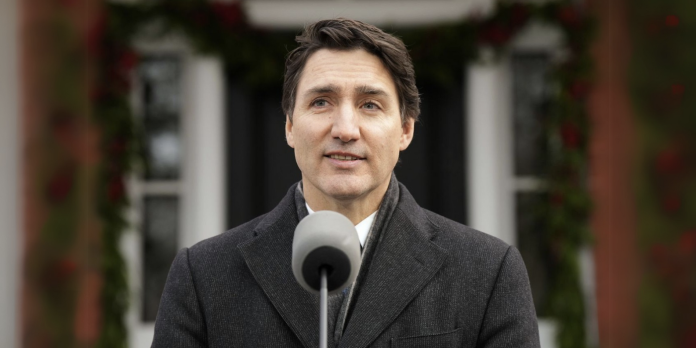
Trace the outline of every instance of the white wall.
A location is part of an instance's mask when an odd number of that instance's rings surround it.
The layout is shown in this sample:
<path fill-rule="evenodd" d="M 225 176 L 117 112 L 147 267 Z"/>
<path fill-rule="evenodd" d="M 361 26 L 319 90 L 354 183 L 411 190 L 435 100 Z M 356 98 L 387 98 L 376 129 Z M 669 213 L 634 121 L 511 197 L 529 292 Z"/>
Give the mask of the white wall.
<path fill-rule="evenodd" d="M 17 30 L 18 20 L 17 0 L 0 0 L 0 256 L 0 347 L 18 347 L 18 322 L 17 304 L 20 299 L 18 295 L 20 268 L 21 245 L 20 230 L 20 200 L 19 191 L 20 179 L 18 174 L 20 169 L 19 154 L 19 99 Z"/>

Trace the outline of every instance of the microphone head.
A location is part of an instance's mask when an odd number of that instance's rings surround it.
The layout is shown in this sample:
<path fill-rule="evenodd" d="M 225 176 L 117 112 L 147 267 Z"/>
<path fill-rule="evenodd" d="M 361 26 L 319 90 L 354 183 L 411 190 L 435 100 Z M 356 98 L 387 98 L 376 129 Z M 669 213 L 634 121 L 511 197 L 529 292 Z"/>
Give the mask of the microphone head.
<path fill-rule="evenodd" d="M 320 289 L 320 271 L 322 267 L 327 267 L 327 289 L 330 294 L 338 293 L 350 285 L 357 276 L 361 262 L 359 239 L 355 227 L 349 219 L 340 213 L 329 211 L 319 211 L 305 217 L 298 225 L 295 230 L 292 249 L 292 267 L 294 275 L 300 285 L 310 292 L 318 293 Z"/>

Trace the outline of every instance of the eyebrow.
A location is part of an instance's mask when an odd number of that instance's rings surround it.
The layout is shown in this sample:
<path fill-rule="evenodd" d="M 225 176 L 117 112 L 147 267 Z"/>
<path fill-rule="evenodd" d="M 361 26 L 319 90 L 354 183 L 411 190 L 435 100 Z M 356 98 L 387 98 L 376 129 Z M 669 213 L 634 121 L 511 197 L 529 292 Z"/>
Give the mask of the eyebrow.
<path fill-rule="evenodd" d="M 363 95 L 382 96 L 388 96 L 387 92 L 381 89 L 374 87 L 366 85 L 362 85 L 357 87 L 356 86 L 355 91 L 359 94 Z"/>
<path fill-rule="evenodd" d="M 336 85 L 332 84 L 328 84 L 328 85 L 317 86 L 310 89 L 305 93 L 304 94 L 305 96 L 309 96 L 317 94 L 322 94 L 335 93 L 339 91 L 340 87 Z"/>
<path fill-rule="evenodd" d="M 341 89 L 340 87 L 334 84 L 326 84 L 328 85 L 317 86 L 310 89 L 303 95 L 308 96 L 319 94 L 323 94 L 338 93 Z M 361 95 L 384 96 L 388 96 L 388 93 L 382 89 L 375 87 L 367 85 L 356 86 L 355 91 L 356 93 Z"/>

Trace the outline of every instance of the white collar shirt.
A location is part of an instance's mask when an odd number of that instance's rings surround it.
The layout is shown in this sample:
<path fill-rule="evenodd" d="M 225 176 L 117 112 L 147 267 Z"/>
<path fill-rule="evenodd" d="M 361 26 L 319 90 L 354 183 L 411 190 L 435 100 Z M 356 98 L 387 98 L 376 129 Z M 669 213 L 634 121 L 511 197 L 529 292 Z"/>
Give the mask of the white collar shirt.
<path fill-rule="evenodd" d="M 355 226 L 361 246 L 363 248 L 368 234 L 376 216 L 377 211 L 375 211 Z M 305 203 L 309 214 L 313 214 L 314 212 L 309 206 L 305 201 Z"/>

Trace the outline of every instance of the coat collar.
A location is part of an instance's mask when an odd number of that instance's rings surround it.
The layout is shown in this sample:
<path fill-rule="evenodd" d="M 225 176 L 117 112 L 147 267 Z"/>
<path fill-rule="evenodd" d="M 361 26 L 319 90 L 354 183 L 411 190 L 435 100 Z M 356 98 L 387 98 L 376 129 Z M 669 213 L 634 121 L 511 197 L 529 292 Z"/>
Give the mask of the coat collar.
<path fill-rule="evenodd" d="M 344 334 L 338 347 L 365 347 L 377 338 L 441 268 L 446 258 L 445 252 L 431 241 L 439 229 L 429 219 L 404 186 L 400 184 L 400 194 L 399 201 L 391 219 L 382 233 L 381 240 L 369 265 L 361 265 L 370 267 L 362 285 Z M 294 278 L 291 266 L 293 232 L 299 222 L 294 197 L 297 183 L 290 189 L 279 205 L 262 220 L 254 231 L 255 238 L 238 246 L 241 253 L 254 277 L 281 316 L 306 348 L 318 346 L 318 296 L 305 291 Z"/>
<path fill-rule="evenodd" d="M 439 229 L 428 218 L 422 208 L 419 207 L 405 186 L 399 184 L 400 196 L 396 208 L 382 233 L 374 254 L 369 265 L 368 273 L 364 280 L 355 303 L 339 347 L 366 347 L 376 339 L 394 320 L 441 268 L 446 258 L 445 252 L 431 241 Z"/>
<path fill-rule="evenodd" d="M 318 347 L 318 325 L 319 321 L 318 308 L 319 303 L 318 296 L 310 293 L 300 286 L 295 279 L 291 268 L 292 244 L 295 227 L 299 224 L 294 197 L 297 183 L 289 189 L 287 194 L 281 201 L 257 226 L 254 230 L 254 238 L 238 246 L 241 254 L 255 279 L 281 316 L 305 347 Z"/>

